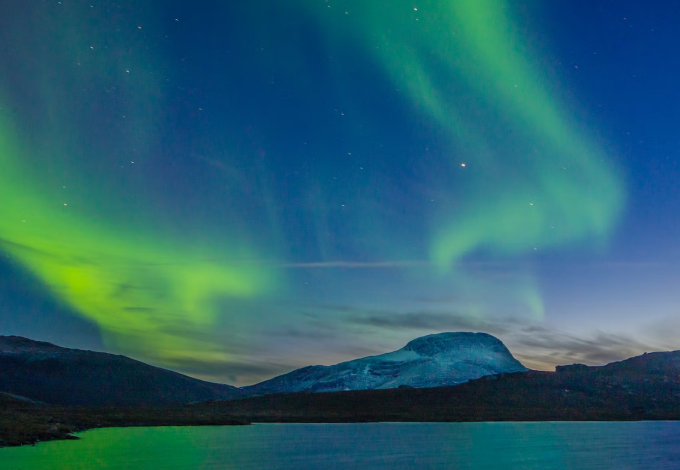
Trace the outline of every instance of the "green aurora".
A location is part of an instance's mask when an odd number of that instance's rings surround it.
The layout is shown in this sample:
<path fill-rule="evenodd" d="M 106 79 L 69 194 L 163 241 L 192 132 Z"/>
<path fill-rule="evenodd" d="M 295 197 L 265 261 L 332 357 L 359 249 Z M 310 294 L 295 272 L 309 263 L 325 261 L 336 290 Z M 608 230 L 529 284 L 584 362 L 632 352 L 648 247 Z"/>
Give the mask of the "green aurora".
<path fill-rule="evenodd" d="M 432 238 L 429 257 L 445 272 L 467 255 L 480 251 L 503 256 L 517 256 L 548 248 L 569 246 L 586 240 L 599 247 L 603 244 L 623 209 L 625 196 L 622 182 L 606 154 L 570 116 L 579 115 L 560 102 L 558 90 L 547 82 L 545 68 L 527 46 L 529 42 L 513 19 L 510 4 L 493 0 L 467 1 L 414 1 L 343 2 L 338 22 L 351 21 L 351 26 L 340 26 L 358 33 L 361 42 L 370 45 L 398 89 L 406 90 L 416 110 L 426 116 L 449 137 L 451 147 L 448 173 L 465 171 L 464 182 L 448 190 L 466 203 L 444 205 L 434 212 L 430 223 Z M 533 316 L 541 317 L 543 308 L 537 283 L 529 276 L 519 283 L 517 293 Z M 459 285 L 474 282 L 461 273 L 454 281 Z M 337 30 L 330 28 L 329 41 L 342 36 Z M 317 8 L 318 15 L 329 16 L 328 12 Z"/>
<path fill-rule="evenodd" d="M 3 250 L 34 273 L 61 301 L 98 324 L 119 347 L 166 360 L 188 356 L 200 360 L 225 360 L 224 353 L 196 340 L 185 338 L 180 332 L 209 327 L 215 320 L 215 299 L 219 297 L 250 298 L 264 293 L 272 281 L 268 274 L 246 265 L 231 265 L 206 261 L 205 252 L 215 257 L 221 252 L 203 247 L 196 253 L 156 237 L 128 231 L 100 223 L 95 224 L 59 201 L 51 201 L 30 184 L 33 178 L 18 168 L 14 159 L 23 152 L 10 145 L 6 131 L 0 143 L 0 160 L 3 169 L 0 196 L 5 203 L 0 223 Z"/>
<path fill-rule="evenodd" d="M 299 0 L 289 15 L 303 14 L 327 33 L 324 46 L 332 50 L 350 48 L 373 56 L 416 113 L 447 136 L 450 156 L 432 176 L 431 183 L 450 196 L 426 211 L 430 258 L 443 276 L 464 257 L 479 252 L 518 257 L 539 249 L 563 247 L 586 241 L 602 244 L 618 219 L 624 203 L 623 183 L 603 151 L 579 124 L 547 79 L 539 58 L 534 57 L 512 16 L 510 5 L 497 1 L 349 1 L 332 4 Z M 170 363 L 176 358 L 216 361 L 229 359 L 223 350 L 185 334 L 181 330 L 208 331 L 217 321 L 219 299 L 260 299 L 286 286 L 280 270 L 263 261 L 284 256 L 261 241 L 246 214 L 216 237 L 166 229 L 164 216 L 153 216 L 152 201 L 144 201 L 143 179 L 135 185 L 132 216 L 112 207 L 115 196 L 73 198 L 82 204 L 68 202 L 45 187 L 57 185 L 58 175 L 75 172 L 91 194 L 105 184 L 108 173 L 80 169 L 60 144 L 48 156 L 36 154 L 36 146 L 27 142 L 21 121 L 8 112 L 0 123 L 0 248 L 44 284 L 57 299 L 100 327 L 108 343 Z M 72 65 L 68 77 L 49 86 L 42 84 L 43 109 L 60 117 L 46 121 L 43 128 L 50 143 L 67 135 L 77 142 L 82 138 L 54 103 L 65 103 L 59 83 L 71 91 L 77 87 L 66 83 L 78 73 L 82 83 L 95 82 L 147 69 L 147 56 L 132 56 L 94 60 L 86 67 Z M 155 126 L 163 104 L 164 86 L 146 78 L 128 80 L 125 90 L 132 104 L 127 105 L 128 143 L 142 154 L 153 148 Z M 57 38 L 75 56 L 86 55 L 89 42 L 104 44 L 108 39 L 91 23 L 88 36 L 68 30 L 43 32 L 45 38 Z M 532 275 L 521 279 L 516 295 L 536 315 L 542 311 L 540 292 Z M 278 247 L 285 236 L 276 216 L 266 216 L 272 246 Z M 454 269 L 454 280 L 460 286 L 476 280 Z M 128 50 L 133 36 L 120 39 L 119 50 Z M 54 67 L 58 59 L 46 59 L 42 72 Z M 339 70 L 339 80 L 357 80 Z M 84 155 L 75 162 L 94 160 L 95 155 Z M 401 245 L 398 232 L 390 244 Z M 265 209 L 273 198 L 263 195 Z M 37 169 L 40 159 L 50 160 Z"/>
<path fill-rule="evenodd" d="M 430 0 L 415 2 L 346 2 L 347 17 L 359 17 L 355 24 L 364 41 L 372 44 L 386 71 L 398 87 L 408 90 L 408 95 L 418 109 L 435 121 L 451 139 L 451 170 L 464 165 L 470 179 L 462 190 L 469 195 L 464 209 L 456 212 L 446 207 L 433 219 L 432 260 L 447 266 L 479 248 L 505 254 L 520 254 L 534 249 L 569 244 L 591 236 L 597 239 L 606 237 L 621 211 L 624 200 L 623 186 L 603 151 L 568 118 L 574 113 L 560 104 L 557 93 L 540 78 L 546 73 L 527 49 L 527 40 L 516 29 L 508 3 L 491 0 L 446 2 Z"/>
<path fill-rule="evenodd" d="M 22 129 L 11 105 L 19 109 L 24 104 L 3 100 L 4 117 L 0 122 L 0 198 L 3 202 L 0 217 L 0 247 L 19 264 L 29 270 L 64 305 L 99 325 L 108 346 L 170 365 L 179 357 L 209 362 L 228 361 L 228 355 L 219 347 L 192 333 L 210 330 L 216 321 L 220 299 L 261 297 L 275 286 L 275 275 L 270 271 L 242 262 L 255 257 L 250 248 L 225 236 L 193 236 L 177 229 L 164 213 L 147 201 L 137 202 L 141 195 L 148 195 L 149 176 L 111 184 L 122 177 L 112 173 L 104 157 L 115 161 L 114 150 L 91 145 L 79 127 L 98 105 L 97 96 L 90 102 L 79 97 L 80 89 L 93 83 L 114 83 L 128 99 L 121 108 L 126 120 L 120 129 L 125 145 L 150 153 L 158 137 L 154 132 L 162 105 L 162 86 L 152 77 L 154 62 L 149 56 L 140 55 L 134 35 L 116 34 L 119 16 L 89 18 L 87 14 L 55 13 L 53 17 L 36 8 L 37 14 L 13 26 L 35 31 L 42 41 L 59 44 L 37 64 L 24 60 L 34 79 L 41 116 L 33 121 L 33 128 Z M 44 146 L 34 140 L 36 131 L 46 135 Z M 66 182 L 81 189 L 68 194 Z M 30 46 L 17 54 L 30 57 Z M 94 153 L 80 155 L 89 146 Z M 68 116 L 85 116 L 71 121 Z M 61 76 L 51 73 L 61 69 Z"/>

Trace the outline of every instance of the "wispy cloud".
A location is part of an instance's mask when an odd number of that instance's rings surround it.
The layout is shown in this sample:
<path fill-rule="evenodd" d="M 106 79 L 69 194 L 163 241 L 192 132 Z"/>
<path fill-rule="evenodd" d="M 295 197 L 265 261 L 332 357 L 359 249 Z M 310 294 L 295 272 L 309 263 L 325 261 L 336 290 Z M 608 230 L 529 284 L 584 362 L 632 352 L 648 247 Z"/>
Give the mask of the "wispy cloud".
<path fill-rule="evenodd" d="M 345 325 L 359 325 L 363 327 L 385 332 L 413 332 L 413 336 L 446 331 L 474 331 L 485 332 L 499 337 L 517 358 L 530 368 L 552 370 L 555 366 L 576 363 L 584 363 L 590 365 L 602 365 L 652 351 L 659 351 L 673 349 L 660 336 L 656 339 L 637 339 L 621 334 L 597 331 L 583 336 L 550 328 L 532 321 L 520 318 L 484 318 L 460 314 L 426 310 L 409 312 L 395 312 L 334 307 L 346 314 L 342 321 Z"/>
<path fill-rule="evenodd" d="M 291 366 L 269 362 L 256 361 L 247 359 L 224 361 L 203 361 L 187 358 L 182 360 L 176 360 L 172 363 L 174 368 L 199 379 L 221 383 L 238 384 L 249 384 L 256 383 L 264 379 L 276 376 L 287 372 L 291 370 Z"/>
<path fill-rule="evenodd" d="M 527 367 L 551 370 L 557 365 L 580 363 L 591 365 L 601 365 L 639 355 L 645 352 L 668 349 L 654 343 L 637 340 L 628 336 L 614 333 L 596 332 L 588 336 L 580 337 L 572 334 L 554 330 L 539 326 L 528 326 L 509 332 L 506 343 L 511 349 L 516 357 L 524 363 Z"/>
<path fill-rule="evenodd" d="M 633 337 L 619 333 L 596 331 L 582 335 L 560 330 L 525 318 L 489 317 L 466 315 L 447 306 L 456 298 L 441 297 L 416 301 L 412 310 L 406 307 L 402 311 L 340 304 L 292 304 L 285 307 L 297 311 L 295 323 L 276 323 L 263 327 L 261 340 L 254 344 L 239 337 L 223 338 L 221 334 L 171 324 L 164 326 L 166 333 L 207 343 L 216 351 L 227 353 L 225 360 L 202 361 L 181 358 L 159 364 L 203 379 L 240 385 L 252 384 L 306 365 L 332 364 L 370 355 L 380 354 L 397 349 L 416 337 L 448 331 L 468 331 L 489 333 L 501 339 L 516 358 L 531 369 L 553 370 L 556 365 L 583 363 L 590 365 L 602 365 L 652 351 L 677 349 L 680 344 L 676 339 L 680 330 L 680 320 L 669 320 L 653 325 Z"/>
<path fill-rule="evenodd" d="M 399 261 L 393 260 L 365 262 L 359 261 L 339 261 L 308 262 L 296 263 L 283 263 L 278 265 L 278 267 L 285 268 L 295 268 L 299 269 L 312 268 L 363 268 L 367 269 L 372 268 L 404 268 L 427 267 L 434 266 L 431 262 L 423 260 L 403 260 Z"/>
<path fill-rule="evenodd" d="M 452 330 L 462 330 L 479 329 L 492 330 L 498 335 L 507 329 L 475 317 L 444 313 L 423 311 L 403 313 L 389 313 L 373 311 L 356 314 L 349 317 L 344 321 L 351 323 L 378 328 L 398 330 L 431 330 L 435 331 Z"/>
<path fill-rule="evenodd" d="M 308 268 L 363 268 L 367 269 L 378 268 L 409 268 L 440 267 L 435 263 L 428 260 L 417 260 L 385 260 L 369 261 L 347 260 L 318 261 L 289 263 L 273 263 L 276 267 L 285 268 L 303 269 Z M 516 270 L 526 267 L 521 263 L 513 262 L 474 260 L 461 260 L 456 263 L 456 266 L 466 268 Z"/>

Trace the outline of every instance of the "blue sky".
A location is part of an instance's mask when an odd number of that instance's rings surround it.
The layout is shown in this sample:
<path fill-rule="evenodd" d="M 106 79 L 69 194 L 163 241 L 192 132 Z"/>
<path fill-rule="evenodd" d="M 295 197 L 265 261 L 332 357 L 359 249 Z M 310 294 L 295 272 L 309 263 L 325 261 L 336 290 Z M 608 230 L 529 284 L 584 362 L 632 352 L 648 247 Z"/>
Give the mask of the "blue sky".
<path fill-rule="evenodd" d="M 0 334 L 16 334 L 68 346 L 117 352 L 208 379 L 245 385 L 303 365 L 332 363 L 399 348 L 415 337 L 443 331 L 484 331 L 498 336 L 528 367 L 547 368 L 570 362 L 601 364 L 647 351 L 677 349 L 680 266 L 680 142 L 676 130 L 680 110 L 678 36 L 679 7 L 667 2 L 602 1 L 492 2 L 478 11 L 455 2 L 316 1 L 266 2 L 256 7 L 151 0 L 143 2 L 7 2 L 8 13 L 0 22 L 0 89 L 3 135 L 11 136 L 0 162 L 21 177 L 6 181 L 4 223 L 0 225 Z M 13 226 L 36 215 L 44 223 L 33 231 Z M 501 28 L 486 28 L 483 18 L 499 21 Z"/>

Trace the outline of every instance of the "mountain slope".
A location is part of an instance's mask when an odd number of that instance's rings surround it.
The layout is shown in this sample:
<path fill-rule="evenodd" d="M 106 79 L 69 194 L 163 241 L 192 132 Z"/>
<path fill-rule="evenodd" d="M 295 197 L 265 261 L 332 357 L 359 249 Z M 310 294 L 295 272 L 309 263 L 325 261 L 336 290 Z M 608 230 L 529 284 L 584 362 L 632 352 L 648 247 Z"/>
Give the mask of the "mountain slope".
<path fill-rule="evenodd" d="M 287 393 L 304 391 L 323 392 L 396 388 L 400 386 L 419 388 L 454 385 L 484 376 L 509 372 L 520 372 L 528 370 L 515 359 L 501 341 L 489 334 L 460 332 L 435 334 L 415 339 L 401 349 L 390 353 L 358 359 L 331 366 L 309 366 L 242 389 L 248 394 L 257 395 L 275 393 Z"/>
<path fill-rule="evenodd" d="M 244 393 L 234 387 L 202 381 L 174 372 L 151 366 L 124 356 L 59 347 L 52 344 L 14 336 L 0 336 L 0 392 L 14 394 L 51 404 L 98 406 L 133 406 L 146 405 L 153 406 L 183 404 L 198 401 L 237 398 Z"/>

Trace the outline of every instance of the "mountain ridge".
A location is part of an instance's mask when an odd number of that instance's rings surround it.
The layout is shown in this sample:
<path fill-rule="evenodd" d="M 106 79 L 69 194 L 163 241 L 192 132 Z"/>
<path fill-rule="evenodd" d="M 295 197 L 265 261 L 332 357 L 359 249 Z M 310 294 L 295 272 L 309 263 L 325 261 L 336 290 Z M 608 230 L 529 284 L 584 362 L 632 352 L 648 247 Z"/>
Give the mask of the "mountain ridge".
<path fill-rule="evenodd" d="M 324 392 L 397 388 L 401 386 L 420 388 L 460 384 L 483 376 L 509 372 L 521 372 L 529 370 L 516 360 L 499 339 L 485 333 L 459 332 L 446 332 L 420 337 L 410 341 L 401 349 L 383 354 L 356 359 L 329 366 L 307 366 L 256 384 L 241 388 L 249 395 L 259 395 L 273 393 L 290 393 L 303 391 Z"/>
<path fill-rule="evenodd" d="M 67 348 L 18 336 L 0 336 L 0 391 L 51 404 L 93 406 L 111 405 L 116 406 L 157 406 L 176 405 L 207 400 L 235 398 L 242 396 L 243 392 L 235 387 L 203 381 L 172 371 L 160 368 L 120 355 Z"/>

